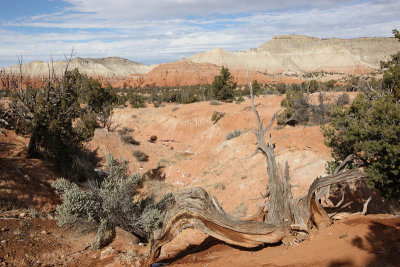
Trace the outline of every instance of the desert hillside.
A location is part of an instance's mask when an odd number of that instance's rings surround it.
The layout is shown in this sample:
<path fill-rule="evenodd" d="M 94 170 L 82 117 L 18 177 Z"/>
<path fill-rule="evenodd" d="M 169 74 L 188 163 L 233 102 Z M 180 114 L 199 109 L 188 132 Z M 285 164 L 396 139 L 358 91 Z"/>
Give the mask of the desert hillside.
<path fill-rule="evenodd" d="M 150 189 L 157 198 L 167 192 L 177 192 L 186 188 L 201 186 L 214 195 L 225 210 L 240 218 L 252 214 L 263 201 L 260 196 L 266 192 L 267 170 L 264 158 L 260 155 L 245 159 L 256 147 L 254 134 L 245 131 L 256 126 L 255 116 L 250 107 L 250 100 L 240 104 L 224 103 L 215 106 L 205 102 L 183 105 L 168 104 L 159 108 L 149 107 L 141 109 L 123 108 L 115 110 L 114 121 L 120 127 L 111 133 L 103 129 L 96 130 L 95 135 L 86 146 L 96 150 L 101 158 L 110 152 L 117 158 L 126 158 L 129 162 L 129 173 L 138 172 L 144 175 L 144 191 Z M 93 251 L 89 249 L 94 233 L 80 233 L 71 229 L 58 227 L 53 219 L 55 204 L 61 203 L 49 184 L 60 176 L 53 169 L 51 164 L 42 160 L 26 158 L 25 148 L 28 140 L 8 130 L 7 135 L 0 135 L 0 168 L 3 178 L 0 182 L 1 203 L 9 210 L 0 213 L 4 220 L 0 221 L 2 240 L 0 258 L 4 261 L 20 267 L 36 263 L 69 266 L 143 266 L 148 246 L 138 242 L 135 237 L 118 227 L 114 240 L 103 249 Z M 197 230 L 187 229 L 169 244 L 163 247 L 160 258 L 161 264 L 172 266 L 217 266 L 229 264 L 236 266 L 231 258 L 240 258 L 243 267 L 266 264 L 278 266 L 335 266 L 340 263 L 352 266 L 364 266 L 370 264 L 392 264 L 398 260 L 399 228 L 399 218 L 386 215 L 353 216 L 344 213 L 332 227 L 321 231 L 313 231 L 310 240 L 294 247 L 287 248 L 283 245 L 257 249 L 240 249 L 225 244 Z M 287 126 L 279 129 L 274 126 L 271 132 L 276 147 L 277 159 L 282 164 L 289 162 L 294 197 L 303 195 L 316 176 L 325 175 L 325 162 L 331 159 L 329 150 L 324 144 L 320 127 Z M 355 191 L 356 183 L 346 190 L 345 201 L 351 203 L 342 211 L 358 212 L 366 198 L 372 194 L 373 198 L 368 209 L 368 213 L 385 213 L 396 207 L 390 202 L 386 202 L 373 190 L 362 188 Z M 283 96 L 264 96 L 256 99 L 256 105 L 262 118 L 270 118 L 279 107 Z M 136 145 L 124 142 L 120 130 L 130 129 L 129 135 L 137 141 Z M 225 116 L 215 124 L 210 119 L 214 111 L 224 112 Z M 148 156 L 146 161 L 138 161 L 133 154 L 137 149 Z M 238 137 L 227 140 L 227 134 L 235 130 L 241 130 L 242 134 Z M 332 99 L 338 96 L 337 92 L 326 96 Z M 158 136 L 155 141 L 150 142 L 151 136 Z M 349 97 L 354 98 L 357 93 L 352 93 Z"/>

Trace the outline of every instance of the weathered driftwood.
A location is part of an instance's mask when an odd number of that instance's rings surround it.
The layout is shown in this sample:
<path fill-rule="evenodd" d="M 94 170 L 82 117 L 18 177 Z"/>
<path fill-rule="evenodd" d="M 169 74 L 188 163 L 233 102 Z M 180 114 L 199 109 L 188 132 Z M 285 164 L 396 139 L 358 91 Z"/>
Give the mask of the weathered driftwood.
<path fill-rule="evenodd" d="M 322 228 L 330 225 L 330 218 L 321 205 L 315 193 L 318 189 L 325 188 L 329 185 L 363 177 L 363 173 L 358 170 L 353 170 L 338 172 L 328 176 L 318 178 L 312 183 L 306 196 L 294 199 L 291 192 L 291 188 L 288 163 L 286 163 L 284 169 L 277 163 L 271 138 L 269 143 L 265 143 L 265 135 L 272 125 L 279 111 L 274 114 L 268 125 L 264 128 L 258 112 L 254 104 L 253 90 L 249 82 L 252 108 L 256 116 L 258 128 L 251 130 L 256 136 L 258 146 L 252 156 L 258 153 L 262 153 L 267 161 L 268 179 L 267 191 L 269 200 L 266 204 L 266 209 L 260 208 L 255 215 L 244 220 L 240 220 L 225 212 L 215 198 L 211 196 L 202 188 L 192 188 L 176 194 L 171 208 L 167 211 L 162 229 L 153 233 L 147 264 L 149 267 L 159 256 L 162 246 L 171 241 L 185 228 L 196 228 L 214 237 L 227 243 L 244 247 L 254 247 L 268 243 L 276 243 L 281 241 L 286 244 L 291 244 L 302 241 L 308 234 L 309 230 L 313 227 Z"/>

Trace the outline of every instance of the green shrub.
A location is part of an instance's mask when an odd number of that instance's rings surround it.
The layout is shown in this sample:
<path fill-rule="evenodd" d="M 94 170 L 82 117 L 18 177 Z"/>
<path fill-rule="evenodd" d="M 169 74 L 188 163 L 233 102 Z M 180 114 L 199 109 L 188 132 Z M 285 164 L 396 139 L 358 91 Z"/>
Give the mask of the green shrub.
<path fill-rule="evenodd" d="M 110 115 L 116 97 L 111 87 L 103 88 L 100 82 L 80 73 L 76 70 L 66 71 L 61 79 L 54 81 L 49 81 L 43 88 L 37 89 L 27 88 L 27 90 L 14 91 L 10 108 L 17 118 L 15 128 L 18 133 L 30 134 L 27 152 L 29 157 L 41 157 L 53 162 L 55 166 L 63 176 L 72 177 L 79 177 L 84 180 L 81 174 L 88 172 L 87 168 L 83 171 L 78 170 L 89 158 L 82 155 L 84 141 L 88 141 L 93 135 L 98 121 L 105 122 Z M 78 175 L 71 171 L 77 168 Z"/>
<path fill-rule="evenodd" d="M 385 62 L 381 62 L 381 66 L 385 71 L 383 75 L 383 79 L 382 88 L 385 91 L 391 94 L 396 100 L 400 100 L 400 51 L 396 52 L 398 53 L 392 55 L 390 60 L 389 60 Z M 395 29 L 393 32 L 394 35 L 397 40 L 400 41 L 400 35 L 399 31 Z"/>
<path fill-rule="evenodd" d="M 317 125 L 325 124 L 326 123 L 330 121 L 330 114 L 332 107 L 332 105 L 328 103 L 325 103 L 324 93 L 320 92 L 318 98 L 318 105 L 310 105 L 311 111 L 311 116 L 310 114 L 312 124 Z"/>
<path fill-rule="evenodd" d="M 77 129 L 78 134 L 82 136 L 85 140 L 89 140 L 93 137 L 95 129 L 99 127 L 99 125 L 97 121 L 97 115 L 92 112 L 91 112 L 81 115 L 79 122 L 78 120 Z"/>
<path fill-rule="evenodd" d="M 127 135 L 123 135 L 119 138 L 121 139 L 123 143 L 127 144 L 136 145 L 140 145 L 140 142 L 136 141 L 132 136 Z"/>
<path fill-rule="evenodd" d="M 133 156 L 138 160 L 136 161 L 143 162 L 148 161 L 148 156 L 143 152 L 139 150 L 135 150 L 133 153 Z"/>
<path fill-rule="evenodd" d="M 276 86 L 277 91 L 281 94 L 285 94 L 287 89 L 287 88 L 286 84 L 282 83 L 278 83 Z"/>
<path fill-rule="evenodd" d="M 325 83 L 328 90 L 332 90 L 335 86 L 337 82 L 338 81 L 331 79 L 333 80 L 330 80 Z"/>
<path fill-rule="evenodd" d="M 130 104 L 132 108 L 142 108 L 146 107 L 145 101 L 145 97 L 141 95 L 134 93 L 129 93 L 127 97 Z"/>
<path fill-rule="evenodd" d="M 281 106 L 285 108 L 284 112 L 278 116 L 277 121 L 278 125 L 319 125 L 324 124 L 330 121 L 330 112 L 333 106 L 329 103 L 326 104 L 324 94 L 320 91 L 318 98 L 318 104 L 314 105 L 310 103 L 308 94 L 302 92 L 298 87 L 298 90 L 288 90 L 286 93 L 286 98 L 281 101 Z"/>
<path fill-rule="evenodd" d="M 211 121 L 215 124 L 221 119 L 225 116 L 225 113 L 216 111 L 214 111 L 211 118 Z"/>
<path fill-rule="evenodd" d="M 237 97 L 235 103 L 238 104 L 239 104 L 245 101 L 245 98 L 243 96 L 239 96 L 238 99 Z"/>
<path fill-rule="evenodd" d="M 229 132 L 226 137 L 226 140 L 230 140 L 234 138 L 239 137 L 243 132 L 240 130 L 235 130 L 230 132 Z"/>
<path fill-rule="evenodd" d="M 107 232 L 113 231 L 115 227 L 119 227 L 135 235 L 143 242 L 147 242 L 150 238 L 152 232 L 162 226 L 163 218 L 168 206 L 172 203 L 173 199 L 171 194 L 165 195 L 158 204 L 150 197 L 135 198 L 136 193 L 135 189 L 141 181 L 140 175 L 136 174 L 129 176 L 127 175 L 128 163 L 125 161 L 117 161 L 110 155 L 106 156 L 107 164 L 107 171 L 108 175 L 102 180 L 94 180 L 87 184 L 87 189 L 82 189 L 75 184 L 64 179 L 59 179 L 52 184 L 56 191 L 61 194 L 62 204 L 58 205 L 56 209 L 56 219 L 57 223 L 60 227 L 69 226 L 69 227 L 98 229 L 91 248 L 96 249 L 105 245 L 105 237 Z"/>
<path fill-rule="evenodd" d="M 360 93 L 349 107 L 337 107 L 331 112 L 332 120 L 329 126 L 324 128 L 325 143 L 334 150 L 332 150 L 336 165 L 343 160 L 352 153 L 366 168 L 367 179 L 366 180 L 368 184 L 377 188 L 388 198 L 398 198 L 400 194 L 400 106 L 391 95 L 377 98 L 372 100 Z"/>
<path fill-rule="evenodd" d="M 224 183 L 220 182 L 219 182 L 214 185 L 214 189 L 216 189 L 222 191 L 226 189 L 226 187 Z"/>
<path fill-rule="evenodd" d="M 325 143 L 332 148 L 332 154 L 335 160 L 329 163 L 327 167 L 332 169 L 342 161 L 349 155 L 354 155 L 356 163 L 364 167 L 367 184 L 379 189 L 385 198 L 400 199 L 400 105 L 399 101 L 400 97 L 400 52 L 391 56 L 391 60 L 380 63 L 384 70 L 382 87 L 377 84 L 365 86 L 363 92 L 357 96 L 350 106 L 338 106 L 331 112 L 332 119 L 331 123 L 323 128 L 325 139 Z M 393 32 L 396 38 L 400 41 L 400 33 L 395 29 Z"/>
<path fill-rule="evenodd" d="M 302 91 L 298 90 L 288 90 L 286 93 L 286 98 L 282 100 L 281 105 L 283 107 L 285 107 L 285 111 L 279 115 L 277 120 L 278 124 L 287 124 L 289 125 L 304 124 L 308 123 L 310 119 L 310 104 L 308 98 Z"/>
<path fill-rule="evenodd" d="M 124 127 L 120 129 L 119 128 L 118 133 L 120 135 L 126 135 L 133 132 L 133 129 L 126 127 Z"/>
<path fill-rule="evenodd" d="M 212 84 L 212 91 L 216 99 L 222 101 L 232 101 L 234 98 L 234 92 L 237 86 L 237 84 L 233 82 L 233 77 L 230 72 L 228 68 L 222 67 L 221 71 L 219 75 L 214 76 L 214 80 Z"/>
<path fill-rule="evenodd" d="M 342 106 L 347 105 L 350 103 L 350 98 L 348 94 L 344 93 L 345 94 L 341 94 L 338 98 L 336 102 L 337 107 L 338 106 Z"/>
<path fill-rule="evenodd" d="M 211 100 L 209 103 L 209 105 L 221 105 L 221 102 L 220 102 L 216 100 Z"/>

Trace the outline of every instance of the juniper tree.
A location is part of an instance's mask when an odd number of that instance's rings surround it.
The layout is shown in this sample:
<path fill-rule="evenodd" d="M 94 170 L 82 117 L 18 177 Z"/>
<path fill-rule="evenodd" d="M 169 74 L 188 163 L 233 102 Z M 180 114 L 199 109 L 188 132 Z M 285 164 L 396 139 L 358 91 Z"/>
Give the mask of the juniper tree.
<path fill-rule="evenodd" d="M 224 67 L 222 67 L 220 74 L 220 75 L 215 76 L 212 85 L 212 91 L 216 99 L 222 101 L 230 101 L 234 99 L 234 92 L 236 88 L 237 84 L 233 81 L 233 77 L 230 72 L 228 68 Z"/>
<path fill-rule="evenodd" d="M 325 143 L 332 148 L 332 154 L 335 160 L 329 164 L 330 168 L 337 166 L 339 161 L 343 160 L 350 155 L 354 155 L 357 162 L 365 168 L 367 183 L 379 189 L 386 198 L 400 198 L 400 105 L 399 101 L 400 95 L 400 51 L 392 56 L 391 60 L 386 62 L 382 62 L 382 66 L 385 70 L 383 78 L 382 86 L 368 87 L 363 88 L 363 93 L 359 94 L 349 107 L 344 106 L 335 108 L 331 114 L 332 120 L 330 124 L 324 127 Z M 395 37 L 400 40 L 400 36 L 398 31 L 394 30 Z"/>

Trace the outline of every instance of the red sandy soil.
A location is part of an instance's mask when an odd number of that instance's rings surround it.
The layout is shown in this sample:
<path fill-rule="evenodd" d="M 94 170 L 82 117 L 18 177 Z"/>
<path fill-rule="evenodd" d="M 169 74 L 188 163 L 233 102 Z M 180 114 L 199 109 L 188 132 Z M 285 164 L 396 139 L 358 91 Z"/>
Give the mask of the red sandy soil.
<path fill-rule="evenodd" d="M 140 142 L 138 146 L 123 144 L 117 131 L 111 132 L 99 129 L 87 147 L 97 149 L 102 158 L 108 153 L 130 160 L 130 172 L 147 173 L 145 187 L 157 190 L 157 197 L 166 192 L 193 186 L 201 186 L 214 195 L 225 209 L 240 217 L 253 213 L 262 200 L 254 200 L 264 193 L 267 180 L 265 162 L 261 154 L 247 160 L 242 159 L 252 153 L 256 144 L 254 136 L 248 132 L 228 141 L 225 136 L 231 131 L 237 129 L 245 130 L 256 126 L 254 115 L 249 107 L 251 103 L 247 100 L 241 104 L 227 103 L 212 105 L 206 102 L 179 106 L 170 104 L 163 107 L 136 109 L 125 108 L 116 110 L 114 118 L 115 122 L 134 130 L 130 135 Z M 111 244 L 101 250 L 90 251 L 93 234 L 58 227 L 53 219 L 55 206 L 59 201 L 49 184 L 60 176 L 50 164 L 42 160 L 26 158 L 25 149 L 28 139 L 17 136 L 12 132 L 7 132 L 7 136 L 0 135 L 0 226 L 0 261 L 5 266 L 88 266 L 142 266 L 148 247 L 131 243 L 135 239 L 120 229 Z M 375 215 L 361 216 L 344 215 L 329 228 L 312 232 L 310 240 L 293 247 L 286 247 L 279 244 L 250 250 L 226 245 L 196 230 L 186 230 L 162 250 L 160 260 L 164 260 L 171 266 L 396 266 L 400 259 L 400 217 L 375 214 L 379 213 L 394 212 L 399 208 L 392 202 L 384 201 L 374 192 L 355 183 L 347 187 L 345 203 L 352 201 L 348 208 L 340 211 L 359 212 L 366 197 L 373 196 L 367 211 Z M 293 189 L 294 196 L 304 195 L 313 180 L 325 172 L 325 162 L 330 159 L 330 151 L 323 143 L 323 137 L 319 127 L 285 127 L 279 130 L 274 126 L 271 132 L 278 159 L 282 164 L 287 160 L 290 166 L 292 183 L 298 186 Z M 279 107 L 282 96 L 266 96 L 255 99 L 262 118 L 268 120 Z M 147 162 L 138 162 L 131 153 L 135 150 L 144 151 L 149 157 Z M 214 110 L 226 113 L 218 123 L 213 124 L 210 119 Z M 341 197 L 334 190 L 331 197 L 334 202 Z M 148 141 L 151 135 L 157 135 L 157 140 L 154 144 Z"/>

